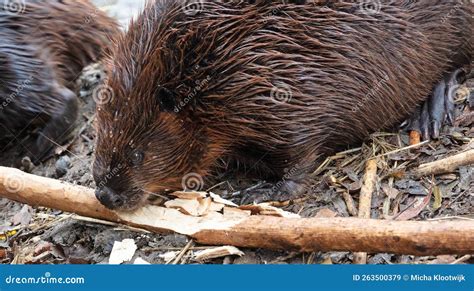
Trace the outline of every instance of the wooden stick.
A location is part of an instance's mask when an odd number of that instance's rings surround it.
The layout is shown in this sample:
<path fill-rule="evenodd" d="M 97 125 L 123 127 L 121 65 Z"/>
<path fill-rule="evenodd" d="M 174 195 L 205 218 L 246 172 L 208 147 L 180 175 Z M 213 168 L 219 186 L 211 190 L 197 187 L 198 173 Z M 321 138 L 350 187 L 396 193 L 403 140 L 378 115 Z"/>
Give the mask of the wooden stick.
<path fill-rule="evenodd" d="M 190 236 L 198 243 L 210 245 L 231 245 L 239 247 L 264 248 L 306 252 L 321 251 L 360 251 L 373 253 L 382 252 L 417 255 L 458 254 L 474 254 L 474 221 L 467 220 L 447 221 L 396 221 L 350 218 L 288 218 L 265 216 L 227 217 L 218 213 L 208 217 L 193 217 L 185 215 L 177 210 L 150 205 L 132 213 L 116 213 L 105 208 L 96 201 L 93 189 L 72 185 L 56 180 L 27 174 L 15 169 L 0 167 L 0 196 L 34 206 L 42 206 L 75 213 L 84 216 L 120 223 L 154 232 L 176 232 Z"/>
<path fill-rule="evenodd" d="M 374 190 L 375 185 L 377 178 L 377 163 L 376 159 L 372 159 L 367 161 L 366 165 L 366 169 L 363 184 L 361 188 L 359 202 L 359 210 L 358 214 L 359 218 L 370 219 L 371 215 L 372 194 Z M 353 262 L 356 264 L 367 264 L 367 252 L 359 252 L 354 254 Z"/>
<path fill-rule="evenodd" d="M 474 148 L 466 151 L 443 159 L 421 165 L 411 173 L 417 178 L 429 175 L 436 175 L 440 174 L 449 173 L 456 171 L 459 167 L 474 164 Z"/>
<path fill-rule="evenodd" d="M 345 201 L 349 214 L 353 216 L 358 216 L 358 212 L 353 199 L 349 192 L 350 191 L 344 191 L 342 194 L 343 198 Z"/>

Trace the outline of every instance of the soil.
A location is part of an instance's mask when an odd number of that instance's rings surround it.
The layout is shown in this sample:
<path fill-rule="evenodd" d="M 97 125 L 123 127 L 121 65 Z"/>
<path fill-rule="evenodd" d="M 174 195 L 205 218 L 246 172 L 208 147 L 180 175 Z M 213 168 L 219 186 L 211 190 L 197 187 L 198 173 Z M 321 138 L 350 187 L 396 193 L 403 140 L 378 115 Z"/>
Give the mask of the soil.
<path fill-rule="evenodd" d="M 395 129 L 390 132 L 374 133 L 361 147 L 353 148 L 329 158 L 321 165 L 309 194 L 282 205 L 284 209 L 299 214 L 304 217 L 346 217 L 356 215 L 344 198 L 343 193 L 348 193 L 353 198 L 356 210 L 365 162 L 371 157 L 378 156 L 378 175 L 381 179 L 377 184 L 372 203 L 372 218 L 387 219 L 405 212 L 412 213 L 411 220 L 433 220 L 459 218 L 474 219 L 474 167 L 462 167 L 455 173 L 416 180 L 404 179 L 403 172 L 422 163 L 443 158 L 468 148 L 474 148 L 474 110 L 469 110 L 469 89 L 474 89 L 474 78 L 470 78 L 458 92 L 457 107 L 457 120 L 454 127 L 446 127 L 441 138 L 415 149 L 388 153 L 408 146 L 408 135 L 402 130 Z M 193 263 L 193 252 L 207 247 L 189 243 L 188 237 L 176 234 L 162 235 L 115 225 L 109 225 L 81 219 L 70 214 L 40 207 L 35 208 L 0 198 L 0 263 L 35 264 L 42 263 L 107 264 L 114 242 L 129 238 L 134 240 L 138 248 L 134 258 L 140 258 L 150 263 L 161 264 L 169 262 L 169 257 L 185 250 L 183 257 L 175 263 Z M 31 173 L 93 188 L 94 182 L 91 173 L 95 135 L 93 126 L 95 105 L 92 93 L 103 75 L 100 64 L 88 66 L 77 82 L 78 94 L 82 104 L 80 124 L 73 140 L 68 144 L 57 149 L 53 157 L 39 166 L 34 166 L 17 154 L 17 149 L 13 148 L 0 154 L 1 166 L 14 166 Z M 243 249 L 243 257 L 226 257 L 206 262 L 212 264 L 339 264 L 352 263 L 352 252 L 306 253 L 278 252 L 261 249 Z M 224 177 L 223 182 L 212 188 L 214 192 L 239 204 L 256 195 L 270 196 L 271 186 L 263 181 L 248 178 Z M 427 263 L 474 263 L 474 258 L 470 256 L 459 257 L 455 256 L 420 257 L 388 254 L 370 254 L 367 261 L 371 264 Z M 131 16 L 137 13 L 145 1 L 127 0 L 95 0 L 98 5 L 120 21 L 125 28 Z M 433 195 L 429 204 L 413 211 L 430 191 Z"/>

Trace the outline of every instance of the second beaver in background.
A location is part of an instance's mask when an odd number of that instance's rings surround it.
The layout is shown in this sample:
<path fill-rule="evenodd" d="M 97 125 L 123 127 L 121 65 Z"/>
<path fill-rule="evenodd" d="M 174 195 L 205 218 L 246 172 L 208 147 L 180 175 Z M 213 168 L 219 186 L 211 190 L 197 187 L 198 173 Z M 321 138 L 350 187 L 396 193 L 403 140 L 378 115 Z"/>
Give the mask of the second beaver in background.
<path fill-rule="evenodd" d="M 78 115 L 78 102 L 75 92 L 75 80 L 85 66 L 93 62 L 97 62 L 104 52 L 110 50 L 111 39 L 120 32 L 117 23 L 99 10 L 87 0 L 42 0 L 10 1 L 5 0 L 4 5 L 0 5 L 0 150 L 14 146 L 22 150 L 35 161 L 42 161 L 55 145 L 64 143 L 69 137 Z M 37 131 L 33 134 L 33 140 L 23 141 L 24 136 L 31 131 Z"/>
<path fill-rule="evenodd" d="M 110 70 L 108 83 L 115 97 L 97 108 L 97 140 L 94 176 L 97 186 L 96 197 L 106 206 L 113 209 L 133 209 L 139 207 L 150 194 L 182 189 L 188 177 L 207 177 L 225 169 L 220 165 L 238 164 L 261 173 L 260 177 L 280 180 L 275 194 L 299 192 L 320 158 L 352 144 L 358 143 L 373 132 L 393 125 L 407 117 L 434 92 L 424 112 L 429 115 L 422 117 L 425 130 L 436 137 L 441 121 L 452 114 L 449 86 L 455 84 L 457 75 L 452 73 L 471 59 L 471 26 L 472 5 L 467 1 L 377 1 L 381 6 L 367 7 L 354 1 L 311 1 L 301 4 L 284 1 L 199 1 L 198 5 L 187 5 L 180 1 L 163 0 L 150 3 L 141 16 L 132 23 L 127 34 L 120 38 L 109 62 Z"/>

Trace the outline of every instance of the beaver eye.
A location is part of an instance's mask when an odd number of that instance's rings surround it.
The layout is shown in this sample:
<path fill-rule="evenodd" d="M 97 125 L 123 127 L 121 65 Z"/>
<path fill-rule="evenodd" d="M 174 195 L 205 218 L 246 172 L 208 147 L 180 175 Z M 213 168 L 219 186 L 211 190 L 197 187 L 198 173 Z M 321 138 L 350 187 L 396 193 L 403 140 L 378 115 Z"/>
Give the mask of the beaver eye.
<path fill-rule="evenodd" d="M 132 153 L 131 159 L 131 163 L 135 166 L 140 166 L 144 159 L 144 153 L 141 151 L 137 150 Z"/>

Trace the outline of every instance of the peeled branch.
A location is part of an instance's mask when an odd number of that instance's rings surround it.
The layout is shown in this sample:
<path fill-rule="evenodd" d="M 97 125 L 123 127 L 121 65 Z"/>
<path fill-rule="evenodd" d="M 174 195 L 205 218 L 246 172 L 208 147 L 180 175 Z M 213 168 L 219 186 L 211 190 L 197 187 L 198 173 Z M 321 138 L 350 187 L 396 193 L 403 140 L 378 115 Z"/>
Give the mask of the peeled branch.
<path fill-rule="evenodd" d="M 229 245 L 239 247 L 262 248 L 307 252 L 322 251 L 347 251 L 377 253 L 391 253 L 415 255 L 460 254 L 474 254 L 474 221 L 468 220 L 442 221 L 394 221 L 356 218 L 313 218 L 281 217 L 261 215 L 252 215 L 247 211 L 225 206 L 220 212 L 209 212 L 203 216 L 189 216 L 175 209 L 150 205 L 133 212 L 115 212 L 105 208 L 96 200 L 93 189 L 69 184 L 56 180 L 24 173 L 16 169 L 0 167 L 0 196 L 6 198 L 33 206 L 41 206 L 78 214 L 84 216 L 123 224 L 134 227 L 162 233 L 176 232 L 190 236 L 198 243 L 209 245 Z"/>

